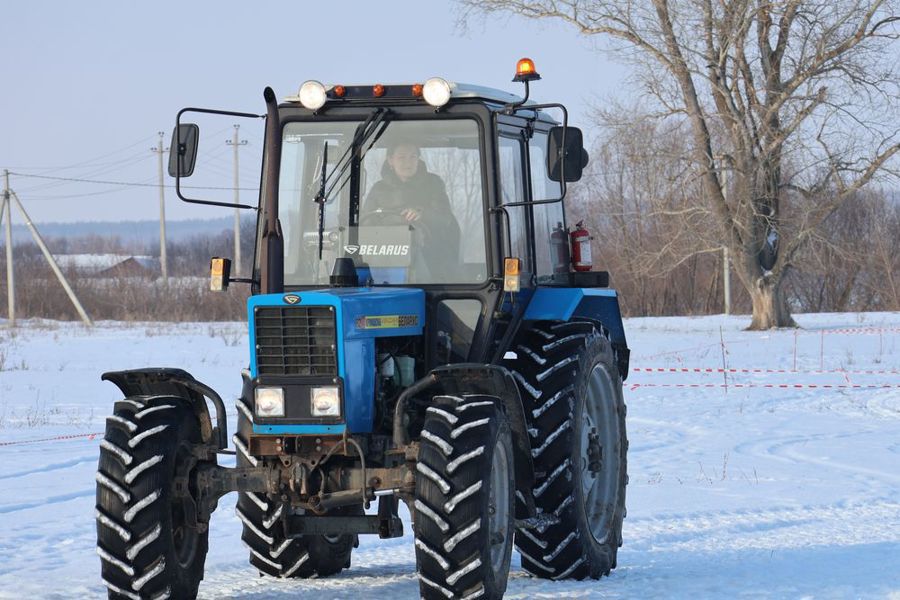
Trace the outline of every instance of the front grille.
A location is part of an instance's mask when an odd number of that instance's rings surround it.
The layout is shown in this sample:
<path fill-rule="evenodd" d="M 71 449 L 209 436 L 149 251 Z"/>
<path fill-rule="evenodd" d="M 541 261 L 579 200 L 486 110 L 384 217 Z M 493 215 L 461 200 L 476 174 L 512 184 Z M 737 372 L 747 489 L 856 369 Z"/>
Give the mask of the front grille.
<path fill-rule="evenodd" d="M 257 307 L 255 314 L 256 354 L 258 375 L 337 375 L 335 314 L 332 307 L 320 307 L 291 306 L 287 307 Z"/>

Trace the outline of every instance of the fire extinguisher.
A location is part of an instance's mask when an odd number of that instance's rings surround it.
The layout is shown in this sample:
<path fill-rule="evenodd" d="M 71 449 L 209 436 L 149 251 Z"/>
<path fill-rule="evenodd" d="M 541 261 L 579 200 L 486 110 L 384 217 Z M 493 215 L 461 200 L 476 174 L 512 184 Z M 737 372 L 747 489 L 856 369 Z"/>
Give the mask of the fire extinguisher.
<path fill-rule="evenodd" d="M 570 232 L 570 236 L 572 249 L 572 265 L 574 270 L 579 272 L 590 271 L 592 267 L 591 242 L 591 237 L 588 231 L 583 227 L 583 221 L 579 221 L 576 225 L 576 229 Z"/>
<path fill-rule="evenodd" d="M 568 273 L 570 262 L 569 245 L 567 231 L 559 221 L 553 230 L 550 237 L 551 247 L 551 253 L 553 260 L 553 273 Z"/>

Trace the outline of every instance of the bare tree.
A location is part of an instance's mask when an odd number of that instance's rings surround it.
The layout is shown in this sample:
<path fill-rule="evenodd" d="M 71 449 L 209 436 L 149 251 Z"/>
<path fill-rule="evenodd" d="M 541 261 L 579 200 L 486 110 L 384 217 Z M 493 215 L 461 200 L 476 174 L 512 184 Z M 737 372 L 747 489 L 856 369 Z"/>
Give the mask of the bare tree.
<path fill-rule="evenodd" d="M 589 168 L 579 186 L 573 188 L 567 202 L 571 222 L 584 219 L 593 235 L 595 263 L 613 273 L 616 287 L 627 301 L 624 306 L 629 315 L 703 314 L 721 311 L 723 293 L 721 244 L 714 234 L 715 223 L 708 211 L 698 206 L 697 200 L 702 197 L 702 186 L 687 159 L 686 122 L 676 120 L 662 121 L 642 118 L 641 110 L 614 104 L 597 110 L 594 118 L 600 126 L 600 135 L 591 150 L 592 164 L 603 166 Z M 749 310 L 749 302 L 742 296 L 739 302 Z"/>
<path fill-rule="evenodd" d="M 690 128 L 690 157 L 703 189 L 704 205 L 714 219 L 716 236 L 733 254 L 737 277 L 752 299 L 752 330 L 794 325 L 782 285 L 798 254 L 822 223 L 865 185 L 896 171 L 900 97 L 897 64 L 897 0 L 462 0 L 464 20 L 474 13 L 508 13 L 535 19 L 558 19 L 573 25 L 584 35 L 609 37 L 620 55 L 637 67 L 636 74 L 646 97 L 655 99 L 660 119 L 685 119 Z M 728 192 L 723 185 L 724 175 L 728 174 Z"/>

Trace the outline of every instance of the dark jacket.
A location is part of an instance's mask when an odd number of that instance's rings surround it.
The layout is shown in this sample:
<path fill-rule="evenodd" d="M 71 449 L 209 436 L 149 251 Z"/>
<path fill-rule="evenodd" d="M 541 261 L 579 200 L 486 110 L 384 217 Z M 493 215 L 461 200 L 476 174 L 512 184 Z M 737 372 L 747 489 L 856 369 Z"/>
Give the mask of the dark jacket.
<path fill-rule="evenodd" d="M 452 275 L 459 272 L 460 254 L 460 228 L 452 212 L 444 183 L 439 176 L 429 172 L 424 163 L 420 160 L 416 174 L 407 181 L 402 181 L 385 160 L 382 170 L 382 179 L 374 184 L 363 204 L 361 225 L 366 226 L 365 215 L 378 211 L 397 216 L 398 224 L 402 221 L 401 213 L 406 209 L 414 209 L 420 213 L 420 219 L 412 223 L 413 227 L 421 232 L 422 237 L 419 241 L 423 258 L 429 272 L 429 281 L 437 281 L 446 278 L 457 279 Z"/>

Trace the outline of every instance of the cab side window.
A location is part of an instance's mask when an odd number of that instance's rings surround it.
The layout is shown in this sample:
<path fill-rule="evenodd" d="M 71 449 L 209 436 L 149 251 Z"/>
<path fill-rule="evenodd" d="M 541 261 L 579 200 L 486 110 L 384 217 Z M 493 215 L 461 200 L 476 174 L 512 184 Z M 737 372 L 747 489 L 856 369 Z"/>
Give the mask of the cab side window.
<path fill-rule="evenodd" d="M 526 201 L 526 194 L 524 186 L 523 145 L 520 138 L 514 137 L 500 136 L 499 144 L 500 202 L 504 204 L 522 202 Z M 521 259 L 523 271 L 529 272 L 533 271 L 529 256 L 528 245 L 528 206 L 516 206 L 505 209 L 508 216 L 510 238 L 510 246 L 512 255 Z"/>
<path fill-rule="evenodd" d="M 538 276 L 569 271 L 569 244 L 562 201 L 545 204 L 538 204 L 533 206 L 536 272 Z M 549 179 L 547 171 L 546 151 L 548 140 L 548 133 L 537 131 L 529 142 L 529 163 L 531 178 L 532 200 L 536 201 L 559 198 L 561 194 L 561 184 Z"/>

